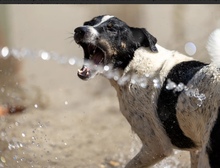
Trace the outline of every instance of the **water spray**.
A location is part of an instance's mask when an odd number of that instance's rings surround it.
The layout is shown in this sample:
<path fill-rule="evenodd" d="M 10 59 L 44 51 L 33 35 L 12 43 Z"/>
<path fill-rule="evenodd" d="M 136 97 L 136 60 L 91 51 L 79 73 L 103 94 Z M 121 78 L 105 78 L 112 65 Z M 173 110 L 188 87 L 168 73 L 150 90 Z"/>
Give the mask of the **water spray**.
<path fill-rule="evenodd" d="M 96 65 L 91 61 L 87 60 L 86 62 L 82 59 L 78 58 L 74 56 L 66 57 L 68 56 L 63 56 L 55 52 L 50 52 L 43 50 L 33 50 L 25 48 L 18 49 L 10 48 L 6 46 L 2 48 L 0 48 L 0 58 L 6 59 L 11 56 L 12 56 L 17 59 L 20 60 L 27 58 L 38 58 L 44 61 L 48 61 L 51 60 L 56 62 L 59 64 L 61 64 L 81 67 L 84 63 L 90 69 L 98 72 L 105 76 L 106 78 L 110 79 L 114 79 L 120 85 L 124 85 L 128 83 L 134 84 L 139 86 L 143 88 L 147 87 L 148 83 L 152 81 L 155 88 L 161 88 L 162 84 L 162 81 L 158 78 L 152 77 L 148 74 L 145 74 L 141 76 L 139 75 L 133 74 L 129 75 L 121 76 L 118 70 L 112 69 L 114 68 L 110 65 L 106 65 L 104 66 L 100 65 Z M 185 91 L 186 94 L 190 97 L 194 97 L 198 99 L 200 103 L 198 103 L 198 106 L 201 106 L 202 102 L 206 99 L 205 95 L 199 92 L 197 88 L 195 89 L 190 89 L 182 83 L 177 84 L 172 81 L 169 78 L 166 87 L 167 90 L 173 90 L 174 92 L 179 91 L 177 92 Z M 195 54 L 196 50 L 196 46 L 191 42 L 190 43 L 186 43 L 185 48 L 186 52 L 190 55 L 191 55 Z"/>

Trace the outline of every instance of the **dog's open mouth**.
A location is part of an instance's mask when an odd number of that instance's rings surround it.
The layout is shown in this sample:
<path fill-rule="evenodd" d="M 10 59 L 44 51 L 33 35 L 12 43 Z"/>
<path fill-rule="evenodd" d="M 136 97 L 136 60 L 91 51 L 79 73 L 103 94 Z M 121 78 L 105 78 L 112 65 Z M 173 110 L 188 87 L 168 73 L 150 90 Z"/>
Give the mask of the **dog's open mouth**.
<path fill-rule="evenodd" d="M 85 80 L 91 77 L 92 75 L 92 71 L 94 71 L 97 66 L 100 65 L 104 65 L 104 61 L 105 55 L 104 51 L 99 47 L 90 43 L 79 43 L 82 47 L 84 51 L 84 57 L 85 61 L 89 64 L 82 65 L 84 66 L 82 68 L 78 70 L 78 75 L 81 79 Z"/>

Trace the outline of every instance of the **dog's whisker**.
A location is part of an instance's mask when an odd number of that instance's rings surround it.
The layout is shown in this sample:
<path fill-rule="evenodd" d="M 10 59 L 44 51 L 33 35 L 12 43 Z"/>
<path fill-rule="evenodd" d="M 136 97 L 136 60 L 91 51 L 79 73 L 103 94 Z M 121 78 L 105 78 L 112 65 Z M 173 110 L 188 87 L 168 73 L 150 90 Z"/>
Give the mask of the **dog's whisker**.
<path fill-rule="evenodd" d="M 65 40 L 69 39 L 73 39 L 74 41 L 74 36 L 70 36 L 65 39 Z"/>
<path fill-rule="evenodd" d="M 70 40 L 70 42 L 71 44 L 74 40 L 74 36 L 73 35 L 64 39 L 66 40 Z"/>

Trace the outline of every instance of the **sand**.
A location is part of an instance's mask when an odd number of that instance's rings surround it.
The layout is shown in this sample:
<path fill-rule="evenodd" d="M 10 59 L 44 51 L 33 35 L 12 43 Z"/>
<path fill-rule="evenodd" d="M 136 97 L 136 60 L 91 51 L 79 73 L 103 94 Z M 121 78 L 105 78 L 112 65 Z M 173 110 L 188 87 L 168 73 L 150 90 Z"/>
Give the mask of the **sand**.
<path fill-rule="evenodd" d="M 26 106 L 26 110 L 21 113 L 0 117 L 0 167 L 19 168 L 33 167 L 58 168 L 122 168 L 128 160 L 132 158 L 138 151 L 141 145 L 137 137 L 131 130 L 129 125 L 119 110 L 118 103 L 115 90 L 110 85 L 106 79 L 99 77 L 86 82 L 79 79 L 76 75 L 77 67 L 64 64 L 64 66 L 53 61 L 47 61 L 28 59 L 20 60 L 21 69 L 18 74 L 23 80 L 19 83 L 19 87 L 24 92 L 17 94 L 13 98 L 9 96 L 8 99 L 15 99 L 16 102 Z M 173 156 L 169 157 L 164 161 L 153 167 L 162 168 L 189 167 L 189 154 L 186 152 L 175 151 Z M 17 92 L 16 87 L 12 92 Z"/>

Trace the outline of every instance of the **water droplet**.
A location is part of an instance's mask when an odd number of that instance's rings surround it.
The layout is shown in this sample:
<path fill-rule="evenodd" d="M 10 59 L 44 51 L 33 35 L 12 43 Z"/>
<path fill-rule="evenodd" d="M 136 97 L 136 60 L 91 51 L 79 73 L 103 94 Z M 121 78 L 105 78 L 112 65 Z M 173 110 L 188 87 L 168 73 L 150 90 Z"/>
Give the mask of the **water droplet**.
<path fill-rule="evenodd" d="M 113 79 L 116 81 L 120 78 L 119 77 L 118 75 L 114 75 Z"/>
<path fill-rule="evenodd" d="M 15 126 L 19 126 L 20 123 L 16 121 L 15 124 Z"/>
<path fill-rule="evenodd" d="M 138 85 L 143 88 L 146 88 L 147 86 L 147 78 L 144 76 L 140 77 L 138 77 L 137 80 Z"/>
<path fill-rule="evenodd" d="M 124 85 L 129 82 L 130 78 L 130 75 L 125 75 L 127 76 L 121 76 L 123 77 L 119 78 L 118 83 L 120 85 Z"/>
<path fill-rule="evenodd" d="M 130 83 L 133 84 L 137 83 L 136 82 L 135 79 L 131 79 Z"/>
<path fill-rule="evenodd" d="M 184 89 L 185 85 L 182 83 L 180 83 L 176 86 L 175 91 L 180 92 Z"/>
<path fill-rule="evenodd" d="M 43 127 L 43 123 L 42 125 L 39 121 L 38 124 L 41 129 Z"/>
<path fill-rule="evenodd" d="M 105 65 L 103 69 L 105 70 L 103 71 L 109 71 L 110 67 L 107 65 Z"/>
<path fill-rule="evenodd" d="M 36 104 L 33 105 L 35 106 L 33 107 L 38 108 L 38 105 Z"/>
<path fill-rule="evenodd" d="M 9 143 L 8 146 L 9 151 L 10 150 L 15 149 L 15 146 L 13 144 Z"/>
<path fill-rule="evenodd" d="M 76 62 L 77 61 L 73 58 L 70 58 L 68 62 L 69 62 L 70 65 L 74 65 Z"/>
<path fill-rule="evenodd" d="M 166 88 L 167 90 L 171 90 L 175 88 L 176 88 L 176 84 L 169 79 L 168 78 Z"/>
<path fill-rule="evenodd" d="M 1 161 L 4 163 L 6 163 L 6 159 L 2 156 L 1 157 Z"/>
<path fill-rule="evenodd" d="M 1 50 L 1 55 L 5 58 L 9 56 L 9 48 L 7 47 L 3 47 Z"/>
<path fill-rule="evenodd" d="M 205 94 L 200 94 L 198 97 L 199 100 L 202 101 L 206 99 L 206 98 Z"/>
<path fill-rule="evenodd" d="M 2 130 L 1 135 L 3 138 L 6 134 L 6 132 L 4 131 L 3 132 Z"/>
<path fill-rule="evenodd" d="M 13 157 L 14 160 L 17 160 L 18 158 L 17 154 L 16 156 L 15 154 Z"/>
<path fill-rule="evenodd" d="M 146 88 L 147 86 L 147 82 L 143 82 L 141 84 L 140 82 L 140 86 L 143 88 Z"/>
<path fill-rule="evenodd" d="M 196 52 L 196 47 L 194 43 L 190 42 L 189 42 L 185 44 L 185 52 L 189 55 L 191 56 L 195 54 Z"/>
<path fill-rule="evenodd" d="M 48 52 L 42 51 L 40 51 L 40 55 L 43 60 L 50 60 L 50 56 Z"/>
<path fill-rule="evenodd" d="M 160 88 L 160 83 L 159 79 L 155 79 L 157 78 L 153 79 L 153 83 L 155 88 Z"/>
<path fill-rule="evenodd" d="M 199 93 L 199 89 L 197 87 L 194 91 L 194 97 L 198 97 L 200 94 Z"/>
<path fill-rule="evenodd" d="M 23 144 L 21 143 L 19 143 L 20 147 L 23 147 Z"/>
<path fill-rule="evenodd" d="M 4 94 L 5 89 L 3 86 L 1 89 L 2 94 L 3 92 Z"/>

